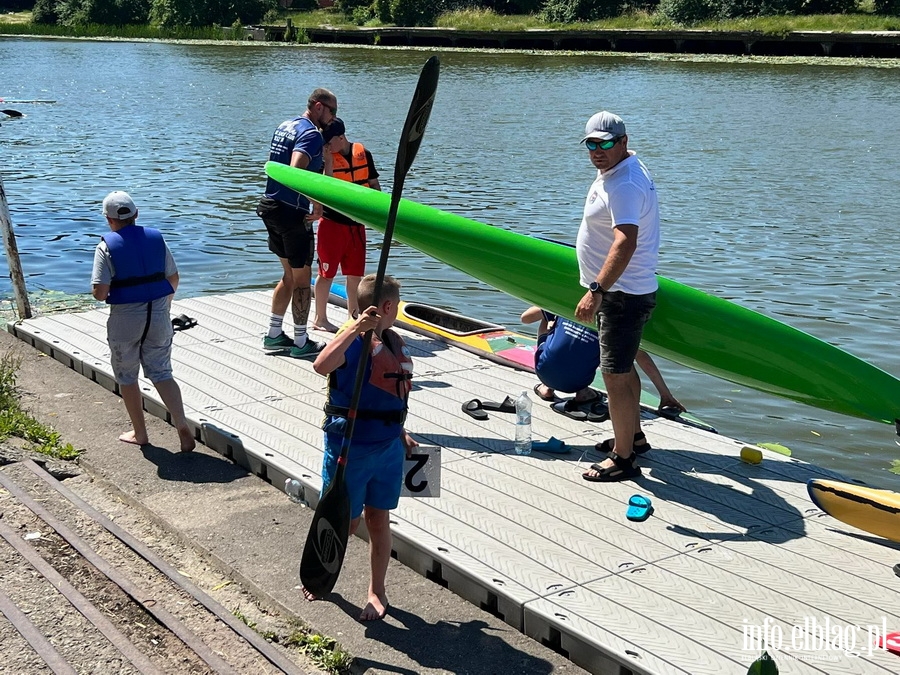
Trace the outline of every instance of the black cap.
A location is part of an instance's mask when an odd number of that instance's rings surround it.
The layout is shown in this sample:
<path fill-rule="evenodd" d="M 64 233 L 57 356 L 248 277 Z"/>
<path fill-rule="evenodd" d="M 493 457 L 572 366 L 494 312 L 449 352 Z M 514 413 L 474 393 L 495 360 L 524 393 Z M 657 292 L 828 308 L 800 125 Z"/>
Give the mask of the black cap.
<path fill-rule="evenodd" d="M 323 131 L 323 138 L 326 143 L 334 138 L 345 134 L 345 126 L 341 118 L 335 117 Z"/>

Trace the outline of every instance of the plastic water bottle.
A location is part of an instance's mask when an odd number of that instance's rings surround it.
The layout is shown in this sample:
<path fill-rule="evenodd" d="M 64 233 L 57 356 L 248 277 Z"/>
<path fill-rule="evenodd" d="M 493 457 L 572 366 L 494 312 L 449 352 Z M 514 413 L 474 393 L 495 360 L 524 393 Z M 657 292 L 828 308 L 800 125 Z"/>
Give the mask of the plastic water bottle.
<path fill-rule="evenodd" d="M 287 478 L 285 482 L 285 486 L 284 490 L 290 500 L 295 503 L 306 505 L 305 495 L 303 486 L 299 480 L 291 478 Z"/>
<path fill-rule="evenodd" d="M 532 434 L 531 430 L 532 408 L 532 403 L 528 395 L 527 391 L 522 391 L 515 401 L 516 415 L 515 446 L 516 453 L 522 455 L 530 455 L 532 448 Z"/>

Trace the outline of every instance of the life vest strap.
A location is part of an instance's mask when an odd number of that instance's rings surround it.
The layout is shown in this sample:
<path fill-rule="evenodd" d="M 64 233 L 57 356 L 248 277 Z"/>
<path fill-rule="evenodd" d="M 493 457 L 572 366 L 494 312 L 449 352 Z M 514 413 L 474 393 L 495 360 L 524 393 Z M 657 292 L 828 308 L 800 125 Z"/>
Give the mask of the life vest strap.
<path fill-rule="evenodd" d="M 387 424 L 398 424 L 403 425 L 406 421 L 408 410 L 405 408 L 401 410 L 356 410 L 356 419 L 365 420 L 380 420 Z M 328 415 L 332 415 L 347 418 L 349 415 L 349 407 L 326 404 L 323 411 Z"/>
<path fill-rule="evenodd" d="M 122 279 L 118 279 L 112 278 L 110 286 L 112 288 L 124 288 L 162 281 L 166 279 L 165 273 L 161 271 L 153 274 Z"/>

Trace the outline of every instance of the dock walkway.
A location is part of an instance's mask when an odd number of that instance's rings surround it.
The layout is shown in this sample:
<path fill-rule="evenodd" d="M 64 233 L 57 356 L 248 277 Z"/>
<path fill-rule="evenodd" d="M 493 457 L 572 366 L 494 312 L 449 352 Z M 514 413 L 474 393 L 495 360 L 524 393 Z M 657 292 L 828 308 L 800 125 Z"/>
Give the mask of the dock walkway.
<path fill-rule="evenodd" d="M 498 401 L 534 386 L 533 375 L 496 364 L 431 338 L 402 330 L 416 362 L 408 428 L 421 443 L 442 447 L 441 498 L 402 500 L 392 519 L 396 557 L 415 570 L 504 619 L 510 625 L 565 654 L 577 664 L 594 673 L 699 674 L 743 673 L 763 649 L 762 636 L 782 673 L 897 673 L 900 657 L 873 646 L 874 632 L 900 630 L 900 581 L 891 570 L 900 559 L 900 547 L 851 528 L 823 514 L 807 499 L 806 480 L 839 475 L 797 460 L 768 453 L 760 466 L 740 461 L 741 442 L 645 413 L 644 429 L 654 449 L 642 458 L 643 477 L 631 482 L 598 485 L 581 480 L 581 473 L 599 457 L 593 443 L 610 435 L 611 425 L 572 421 L 538 401 L 534 408 L 534 434 L 540 441 L 554 435 L 572 447 L 570 454 L 517 456 L 512 447 L 514 416 L 491 412 L 487 421 L 479 423 L 461 412 L 461 403 L 473 398 Z M 176 334 L 173 361 L 190 422 L 204 443 L 281 488 L 287 476 L 301 479 L 312 504 L 321 485 L 321 431 L 324 379 L 313 372 L 310 362 L 263 353 L 259 344 L 270 313 L 268 291 L 188 298 L 174 303 L 173 316 L 183 312 L 197 319 L 197 327 Z M 9 325 L 11 333 L 107 388 L 114 390 L 105 335 L 106 309 L 49 316 Z M 636 524 L 624 519 L 629 497 L 636 492 L 652 497 L 655 512 L 646 522 Z M 147 411 L 167 417 L 152 385 L 141 380 Z M 333 322 L 340 322 L 343 310 L 331 308 Z M 827 627 L 830 650 L 820 640 Z"/>

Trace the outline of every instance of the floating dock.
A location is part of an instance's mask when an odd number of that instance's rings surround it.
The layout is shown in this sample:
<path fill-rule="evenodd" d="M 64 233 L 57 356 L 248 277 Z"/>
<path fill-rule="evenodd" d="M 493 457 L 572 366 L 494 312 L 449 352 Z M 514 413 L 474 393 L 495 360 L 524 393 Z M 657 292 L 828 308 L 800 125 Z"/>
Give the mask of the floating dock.
<path fill-rule="evenodd" d="M 781 673 L 900 673 L 900 656 L 875 645 L 885 632 L 900 631 L 900 581 L 891 568 L 900 561 L 900 546 L 845 525 L 820 512 L 808 498 L 805 481 L 812 478 L 845 478 L 813 465 L 768 452 L 757 466 L 740 461 L 742 442 L 645 413 L 642 427 L 654 449 L 639 460 L 644 475 L 633 481 L 610 484 L 586 483 L 580 475 L 600 457 L 593 444 L 611 435 L 611 425 L 575 421 L 534 400 L 533 430 L 536 441 L 556 437 L 572 448 L 568 454 L 514 454 L 514 415 L 492 412 L 480 423 L 461 412 L 462 403 L 473 398 L 495 402 L 533 388 L 534 375 L 494 363 L 428 336 L 401 330 L 416 363 L 407 427 L 420 443 L 442 448 L 441 497 L 403 500 L 392 516 L 395 558 L 561 653 L 590 672 L 607 674 L 743 674 L 765 649 L 774 657 Z M 173 364 L 189 420 L 201 441 L 281 489 L 287 477 L 299 478 L 312 505 L 321 486 L 322 431 L 325 379 L 313 372 L 311 362 L 263 352 L 261 344 L 271 307 L 269 291 L 196 297 L 175 302 L 171 312 L 197 318 L 197 327 L 174 334 Z M 51 315 L 8 325 L 9 332 L 114 392 L 106 337 L 106 308 L 81 313 Z M 633 493 L 651 497 L 655 511 L 646 522 L 631 522 L 624 517 Z M 151 383 L 140 380 L 146 410 L 165 419 L 169 417 Z M 331 306 L 331 321 L 340 324 L 346 311 Z M 316 340 L 331 337 L 313 330 Z"/>

